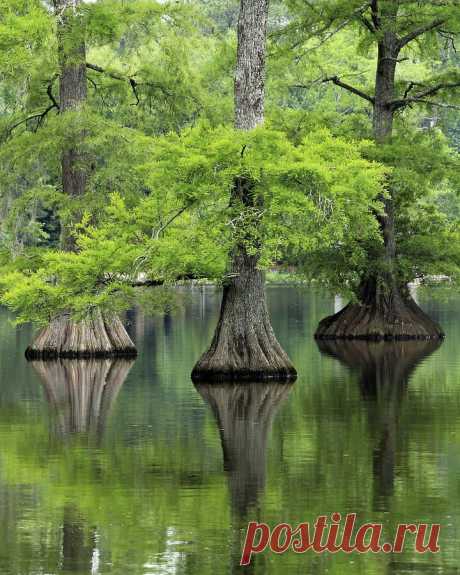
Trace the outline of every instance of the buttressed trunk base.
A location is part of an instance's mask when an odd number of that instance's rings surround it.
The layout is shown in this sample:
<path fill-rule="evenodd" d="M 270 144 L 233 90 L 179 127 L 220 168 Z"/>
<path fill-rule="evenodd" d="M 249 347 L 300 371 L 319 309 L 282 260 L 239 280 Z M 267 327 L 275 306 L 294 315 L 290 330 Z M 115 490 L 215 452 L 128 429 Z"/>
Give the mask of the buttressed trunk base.
<path fill-rule="evenodd" d="M 320 322 L 315 335 L 315 339 L 352 339 L 375 340 L 403 340 L 418 339 L 423 340 L 440 339 L 444 337 L 441 327 L 420 308 L 411 296 L 407 289 L 402 290 L 372 278 L 363 282 L 357 302 L 351 302 L 336 314 L 326 317 Z"/>
<path fill-rule="evenodd" d="M 250 254 L 245 241 L 240 241 L 231 254 L 230 272 L 224 288 L 219 320 L 210 349 L 202 356 L 192 371 L 192 380 L 197 381 L 228 381 L 243 380 L 247 381 L 294 380 L 297 374 L 289 358 L 278 342 L 272 329 L 265 298 L 264 275 L 258 268 L 260 244 L 252 238 L 249 230 L 242 229 L 242 235 L 255 250 L 257 254 Z M 238 24 L 238 45 L 235 78 L 235 127 L 240 130 L 252 130 L 263 123 L 264 113 L 265 50 L 268 8 L 268 0 L 241 0 Z M 253 182 L 247 180 L 243 175 L 235 179 L 229 205 L 241 204 L 248 209 L 261 209 L 264 199 L 255 192 Z"/>
<path fill-rule="evenodd" d="M 194 367 L 191 378 L 195 381 L 219 381 L 242 380 L 250 381 L 287 380 L 294 380 L 297 374 L 289 358 L 278 342 L 272 328 L 266 304 L 263 272 L 257 269 L 257 256 L 248 255 L 244 249 L 232 257 L 232 272 L 223 292 L 220 317 L 211 346 Z"/>
<path fill-rule="evenodd" d="M 59 358 L 98 358 L 121 357 L 135 357 L 137 353 L 135 346 L 125 329 L 120 319 L 116 316 L 104 316 L 99 310 L 94 312 L 92 317 L 78 322 L 72 320 L 68 314 L 63 314 L 53 319 L 38 335 L 35 340 L 26 350 L 25 355 L 28 360 L 53 360 Z"/>

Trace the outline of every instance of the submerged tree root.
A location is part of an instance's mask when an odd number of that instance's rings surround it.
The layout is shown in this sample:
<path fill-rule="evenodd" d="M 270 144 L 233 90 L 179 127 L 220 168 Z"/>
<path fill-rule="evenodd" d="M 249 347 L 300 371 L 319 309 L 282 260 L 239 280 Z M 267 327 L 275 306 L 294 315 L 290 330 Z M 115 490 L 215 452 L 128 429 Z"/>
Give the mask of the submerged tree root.
<path fill-rule="evenodd" d="M 441 339 L 445 337 L 441 327 L 424 312 L 408 294 L 404 299 L 399 295 L 388 300 L 366 298 L 365 302 L 350 303 L 339 312 L 323 319 L 319 324 L 315 334 L 315 339 L 357 339 L 378 341 L 383 340 L 419 340 Z"/>
<path fill-rule="evenodd" d="M 135 346 L 125 329 L 120 319 L 116 316 L 105 316 L 99 311 L 95 311 L 92 317 L 78 322 L 73 321 L 69 315 L 61 315 L 52 320 L 49 325 L 42 329 L 33 343 L 27 349 L 25 353 L 27 360 L 53 360 L 59 358 L 67 358 L 72 359 L 85 358 L 134 357 L 138 354 Z"/>

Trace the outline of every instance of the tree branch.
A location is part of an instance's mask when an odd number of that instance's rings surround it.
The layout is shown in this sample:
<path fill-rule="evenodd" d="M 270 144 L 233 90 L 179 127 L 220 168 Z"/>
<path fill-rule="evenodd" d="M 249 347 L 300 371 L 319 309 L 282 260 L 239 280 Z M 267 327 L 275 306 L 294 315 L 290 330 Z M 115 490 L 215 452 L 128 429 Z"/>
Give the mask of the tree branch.
<path fill-rule="evenodd" d="M 166 221 L 157 231 L 152 234 L 152 237 L 158 239 L 161 233 L 178 217 L 191 205 L 187 204 L 181 208 Z"/>
<path fill-rule="evenodd" d="M 457 110 L 460 110 L 460 105 L 450 104 L 445 103 L 435 102 L 428 100 L 418 100 L 418 102 L 437 107 L 441 108 Z"/>
<path fill-rule="evenodd" d="M 53 105 L 53 106 L 59 110 L 60 110 L 60 107 L 54 96 L 52 92 L 52 82 L 50 82 L 47 87 L 47 94 Z"/>
<path fill-rule="evenodd" d="M 337 76 L 332 76 L 334 77 L 325 78 L 322 83 L 332 82 L 336 85 L 362 98 L 368 101 L 373 104 L 375 101 L 374 97 L 371 96 L 356 88 L 341 81 Z"/>
<path fill-rule="evenodd" d="M 421 35 L 434 29 L 440 26 L 445 23 L 445 19 L 438 18 L 426 24 L 415 29 L 406 35 L 399 39 L 399 47 L 400 49 Z"/>
<path fill-rule="evenodd" d="M 379 9 L 378 4 L 378 0 L 372 0 L 370 5 L 371 9 L 371 14 L 372 20 L 375 30 L 379 30 L 380 26 Z"/>
<path fill-rule="evenodd" d="M 193 274 L 183 274 L 176 277 L 171 280 L 159 279 L 161 280 L 148 280 L 150 279 L 142 280 L 137 280 L 130 283 L 129 284 L 130 287 L 154 287 L 161 286 L 170 281 L 174 283 L 180 281 L 187 281 L 201 279 L 205 279 L 200 277 Z"/>
<path fill-rule="evenodd" d="M 139 105 L 140 100 L 137 88 L 140 86 L 144 85 L 161 90 L 165 96 L 172 97 L 172 95 L 165 87 L 160 84 L 151 82 L 143 82 L 141 83 L 136 80 L 134 76 L 125 76 L 121 74 L 116 72 L 112 72 L 105 69 L 98 65 L 86 62 L 86 66 L 87 68 L 97 72 L 105 75 L 113 79 L 121 81 L 126 82 L 130 85 L 132 92 L 136 99 L 136 105 Z"/>
<path fill-rule="evenodd" d="M 419 93 L 411 97 L 408 97 L 390 102 L 389 105 L 393 110 L 403 108 L 412 103 L 418 102 L 426 98 L 435 94 L 444 89 L 454 89 L 460 87 L 460 81 L 458 82 L 450 83 L 438 84 Z"/>
<path fill-rule="evenodd" d="M 370 21 L 362 14 L 361 13 L 360 20 L 365 26 L 372 34 L 375 34 L 376 30 Z"/>
<path fill-rule="evenodd" d="M 25 118 L 18 122 L 7 128 L 6 133 L 7 136 L 10 136 L 14 130 L 21 125 L 31 120 L 38 118 L 37 128 L 41 126 L 46 116 L 51 110 L 55 108 L 60 109 L 54 102 L 48 107 L 43 112 L 34 114 Z"/>

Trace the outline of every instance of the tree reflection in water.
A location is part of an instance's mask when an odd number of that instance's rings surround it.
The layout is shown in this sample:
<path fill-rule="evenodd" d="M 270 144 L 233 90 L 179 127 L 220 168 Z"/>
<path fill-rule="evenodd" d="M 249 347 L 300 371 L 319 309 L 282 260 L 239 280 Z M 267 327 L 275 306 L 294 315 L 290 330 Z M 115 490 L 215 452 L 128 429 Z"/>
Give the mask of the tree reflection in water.
<path fill-rule="evenodd" d="M 195 384 L 196 389 L 210 406 L 215 418 L 219 430 L 223 454 L 224 469 L 228 477 L 231 504 L 234 516 L 231 566 L 233 573 L 240 572 L 239 561 L 241 553 L 242 536 L 249 520 L 257 520 L 257 505 L 265 486 L 267 441 L 272 423 L 280 406 L 286 399 L 292 387 L 293 383 L 264 383 L 259 382 L 239 384 L 233 383 Z M 264 561 L 264 556 L 256 556 L 250 566 L 241 569 L 246 573 L 254 571 L 256 562 Z M 254 515 L 248 516 L 253 511 Z"/>
<path fill-rule="evenodd" d="M 87 433 L 100 441 L 104 431 L 107 418 L 120 389 L 124 382 L 134 361 L 106 359 L 72 360 L 68 359 L 56 361 L 33 361 L 32 365 L 39 375 L 45 391 L 46 398 L 54 416 L 56 435 L 62 438 L 75 433 Z"/>
<path fill-rule="evenodd" d="M 223 453 L 224 469 L 228 475 L 232 509 L 241 517 L 245 516 L 249 508 L 255 506 L 265 484 L 265 463 L 268 434 L 274 417 L 281 403 L 287 396 L 292 386 L 288 384 L 267 383 L 221 384 L 196 384 L 196 388 L 200 394 L 211 407 L 219 429 Z"/>
<path fill-rule="evenodd" d="M 373 456 L 374 506 L 375 511 L 388 511 L 394 488 L 396 461 L 400 448 L 401 433 L 399 423 L 399 417 L 401 406 L 405 400 L 408 383 L 418 365 L 441 345 L 441 340 L 419 340 L 392 342 L 369 342 L 353 340 L 323 340 L 317 342 L 320 352 L 334 358 L 358 374 L 358 380 L 362 396 L 368 411 L 371 434 L 376 437 Z"/>
<path fill-rule="evenodd" d="M 102 360 L 90 359 L 81 360 L 35 361 L 31 363 L 39 375 L 45 391 L 45 395 L 53 415 L 53 436 L 62 441 L 75 434 L 86 434 L 100 444 L 105 428 L 107 419 L 116 398 L 131 368 L 133 361 L 108 359 Z M 89 573 L 96 572 L 99 553 L 97 546 L 97 529 L 87 525 L 87 521 L 79 512 L 75 504 L 68 502 L 63 507 L 61 567 L 63 573 Z"/>

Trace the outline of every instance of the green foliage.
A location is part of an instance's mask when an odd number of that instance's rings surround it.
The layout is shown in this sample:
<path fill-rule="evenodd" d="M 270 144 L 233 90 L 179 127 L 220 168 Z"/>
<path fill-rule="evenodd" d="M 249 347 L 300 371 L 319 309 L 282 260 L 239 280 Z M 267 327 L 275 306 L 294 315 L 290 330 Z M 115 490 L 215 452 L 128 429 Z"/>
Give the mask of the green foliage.
<path fill-rule="evenodd" d="M 358 232 L 369 241 L 378 237 L 372 209 L 379 209 L 375 201 L 384 172 L 379 164 L 366 161 L 359 150 L 369 142 L 359 145 L 335 138 L 326 129 L 313 133 L 294 146 L 282 132 L 261 128 L 248 133 L 225 127 L 214 129 L 206 124 L 182 132 L 157 138 L 150 142 L 149 154 L 140 158 L 144 162 L 131 167 L 139 179 L 137 185 L 149 190 L 148 194 L 140 197 L 126 190 L 112 192 L 110 204 L 103 209 L 97 198 L 104 198 L 98 192 L 99 180 L 90 184 L 91 197 L 79 204 L 81 210 L 86 205 L 85 215 L 75 230 L 78 249 L 76 253 L 49 250 L 44 252 L 38 263 L 20 270 L 14 258 L 8 263 L 11 270 L 2 277 L 3 303 L 18 313 L 19 321 L 45 322 L 55 313 L 69 309 L 76 317 L 83 317 L 95 306 L 106 310 L 119 311 L 131 305 L 134 297 L 133 284 L 139 283 L 139 277 L 155 282 L 166 283 L 189 277 L 220 279 L 224 276 L 228 254 L 235 243 L 246 242 L 247 250 L 260 250 L 261 266 L 268 267 L 288 253 L 294 258 L 327 247 L 347 246 L 353 253 L 357 246 L 353 238 Z M 229 205 L 231 192 L 236 180 L 243 177 L 254 183 L 253 193 L 262 200 L 263 207 L 244 208 L 238 204 Z M 93 142 L 88 124 L 88 156 L 106 136 L 99 135 Z M 102 168 L 98 173 L 106 190 L 113 171 Z M 26 248 L 20 262 L 28 255 Z M 131 156 L 139 159 L 131 149 Z"/>
<path fill-rule="evenodd" d="M 381 209 L 377 197 L 384 181 L 397 195 L 397 225 L 400 273 L 404 279 L 442 273 L 455 278 L 458 273 L 458 159 L 437 131 L 419 131 L 420 113 L 413 109 L 397 119 L 393 145 L 378 149 L 370 143 L 371 127 L 368 102 L 322 79 L 336 74 L 365 91 L 372 91 L 376 43 L 357 16 L 349 17 L 362 3 L 338 1 L 306 3 L 273 4 L 270 15 L 266 127 L 245 134 L 231 128 L 233 112 L 233 72 L 236 48 L 235 20 L 238 4 L 213 0 L 203 3 L 100 0 L 80 5 L 87 52 L 88 104 L 76 113 L 59 114 L 51 98 L 58 102 L 58 61 L 55 19 L 42 3 L 35 0 L 3 0 L 0 20 L 1 76 L 0 89 L 0 245 L 2 302 L 18 313 L 18 320 L 44 323 L 55 313 L 67 309 L 80 318 L 96 306 L 113 311 L 123 310 L 139 298 L 153 311 L 175 305 L 168 288 L 183 277 L 224 281 L 230 252 L 235 244 L 244 243 L 249 251 L 259 252 L 262 269 L 295 267 L 302 277 L 323 282 L 335 290 L 353 289 L 361 275 L 370 269 L 368 253 L 380 253 L 382 243 L 373 214 Z M 407 48 L 398 70 L 398 91 L 402 96 L 412 81 L 429 86 L 441 81 L 455 82 L 457 62 L 449 41 L 433 33 Z M 83 196 L 70 199 L 62 193 L 61 154 L 75 145 L 79 141 L 79 161 L 89 176 Z M 452 8 L 448 2 L 422 12 L 403 7 L 399 35 Z M 253 207 L 229 201 L 236 180 L 252 181 Z M 79 250 L 69 255 L 60 250 L 61 229 L 72 228 Z M 142 290 L 134 285 L 145 281 L 166 286 Z M 449 29 L 456 30 L 457 20 L 449 14 Z"/>

